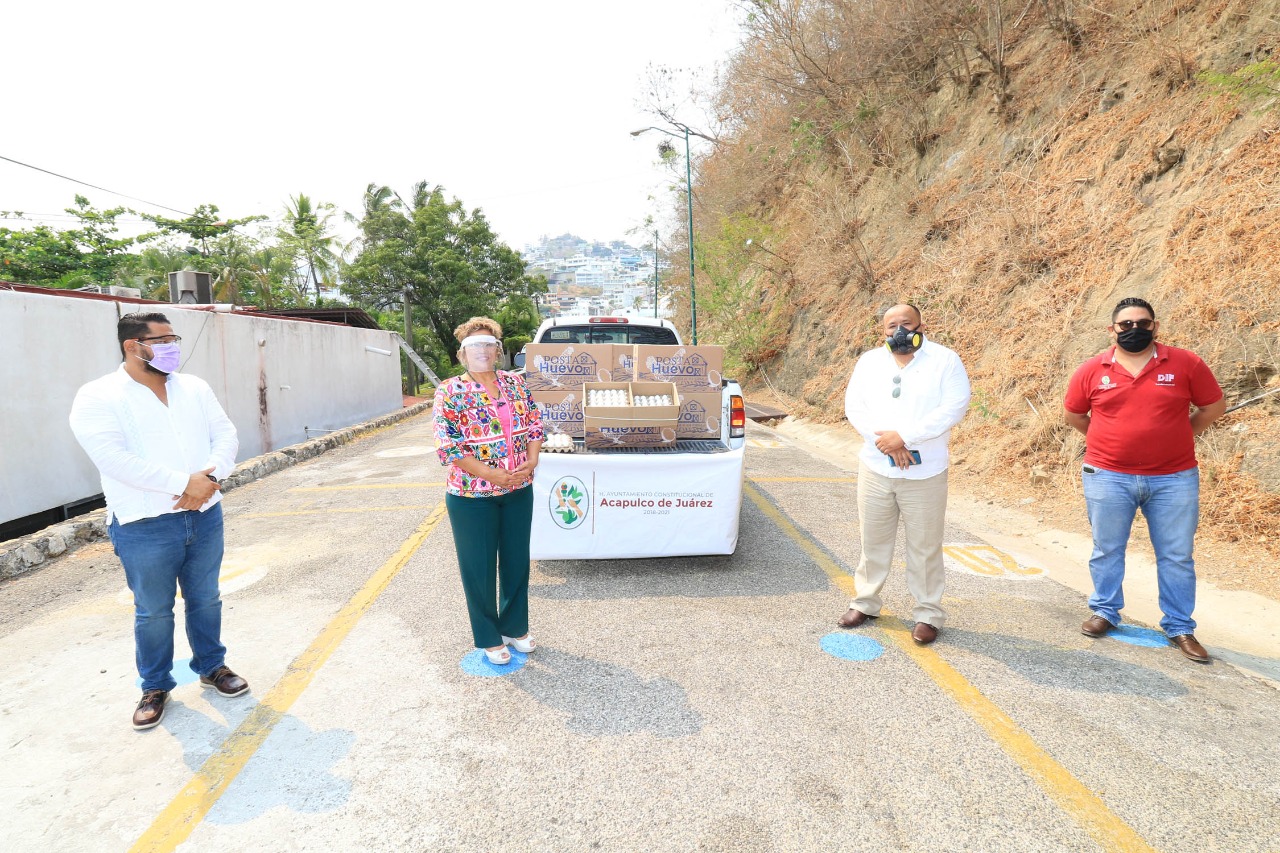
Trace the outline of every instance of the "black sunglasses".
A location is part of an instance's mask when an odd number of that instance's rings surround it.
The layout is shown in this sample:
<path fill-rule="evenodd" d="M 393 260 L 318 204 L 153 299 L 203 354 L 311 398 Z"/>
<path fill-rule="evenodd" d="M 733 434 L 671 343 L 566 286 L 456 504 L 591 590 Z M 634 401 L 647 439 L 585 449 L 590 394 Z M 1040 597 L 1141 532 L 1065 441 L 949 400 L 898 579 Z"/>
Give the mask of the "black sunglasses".
<path fill-rule="evenodd" d="M 1113 324 L 1122 331 L 1127 331 L 1137 327 L 1144 330 L 1148 330 L 1152 328 L 1154 321 L 1148 318 L 1134 320 L 1127 320 L 1117 321 Z"/>

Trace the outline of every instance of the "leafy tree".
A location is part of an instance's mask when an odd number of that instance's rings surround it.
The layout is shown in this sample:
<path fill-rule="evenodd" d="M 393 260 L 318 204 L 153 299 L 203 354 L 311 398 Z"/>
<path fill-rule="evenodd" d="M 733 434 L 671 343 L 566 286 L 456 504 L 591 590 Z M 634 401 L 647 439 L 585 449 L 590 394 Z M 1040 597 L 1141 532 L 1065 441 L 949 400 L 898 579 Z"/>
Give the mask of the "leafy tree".
<path fill-rule="evenodd" d="M 118 268 L 128 260 L 127 249 L 135 243 L 134 238 L 118 238 L 116 219 L 129 210 L 121 207 L 100 211 L 93 208 L 86 197 L 75 195 L 75 207 L 65 209 L 78 220 L 78 227 L 58 230 L 44 225 L 18 230 L 0 228 L 0 276 L 16 282 L 57 287 L 79 287 L 91 284 L 106 284 L 112 281 Z"/>
<path fill-rule="evenodd" d="M 266 219 L 264 215 L 255 215 L 239 219 L 223 219 L 218 216 L 219 208 L 215 205 L 202 204 L 197 207 L 192 215 L 179 220 L 138 211 L 139 216 L 157 226 L 159 231 L 140 237 L 139 242 L 157 238 L 180 238 L 184 236 L 190 241 L 189 252 L 205 256 L 209 254 L 208 241 L 230 234 L 239 226 Z"/>
<path fill-rule="evenodd" d="M 526 295 L 513 295 L 506 299 L 493 317 L 503 326 L 504 335 L 508 337 L 522 335 L 531 336 L 542 322 L 542 317 L 535 302 Z M 545 289 L 545 280 L 538 276 L 533 281 L 541 281 Z"/>
<path fill-rule="evenodd" d="M 246 301 L 264 308 L 300 307 L 305 304 L 307 293 L 306 282 L 298 277 L 291 256 L 276 246 L 262 245 L 250 257 L 248 266 L 249 278 L 247 285 L 252 290 L 241 292 Z"/>
<path fill-rule="evenodd" d="M 115 272 L 114 283 L 139 289 L 143 298 L 165 300 L 169 299 L 168 272 L 192 268 L 193 257 L 183 250 L 165 242 L 160 244 L 147 247 L 138 253 L 129 255 Z"/>
<path fill-rule="evenodd" d="M 772 236 L 769 224 L 741 213 L 720 217 L 712 226 L 704 229 L 697 242 L 697 263 L 700 273 L 697 295 L 700 328 L 705 328 L 708 338 L 725 345 L 730 366 L 736 374 L 749 372 L 776 356 L 790 313 L 790 293 L 793 283 L 789 262 L 765 246 Z"/>
<path fill-rule="evenodd" d="M 353 245 L 355 257 L 343 270 L 343 292 L 359 304 L 371 308 L 393 310 L 401 306 L 406 290 L 409 295 L 415 325 L 424 326 L 438 348 L 453 362 L 456 351 L 452 330 L 468 317 L 482 314 L 495 315 L 509 304 L 516 317 L 527 316 L 527 309 L 514 300 L 545 291 L 545 283 L 526 276 L 524 262 L 518 253 L 498 240 L 479 208 L 468 212 L 459 199 L 447 200 L 443 188 L 419 182 L 406 199 L 383 187 L 369 186 L 365 196 L 364 214 L 359 221 L 360 235 Z"/>

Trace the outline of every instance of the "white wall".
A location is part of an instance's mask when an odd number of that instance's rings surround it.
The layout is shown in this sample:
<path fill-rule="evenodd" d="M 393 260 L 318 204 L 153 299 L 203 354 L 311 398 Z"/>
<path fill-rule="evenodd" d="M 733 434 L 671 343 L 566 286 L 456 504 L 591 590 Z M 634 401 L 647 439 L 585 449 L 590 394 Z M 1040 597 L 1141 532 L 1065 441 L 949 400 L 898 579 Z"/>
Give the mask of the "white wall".
<path fill-rule="evenodd" d="M 186 309 L 173 305 L 139 304 L 0 290 L 0 523 L 91 497 L 101 492 L 97 472 L 73 438 L 66 420 L 76 391 L 83 383 L 115 370 L 122 361 L 115 333 L 118 316 L 135 310 L 164 312 L 183 341 L 183 371 L 207 380 L 239 431 L 240 460 L 306 440 L 305 428 L 331 431 L 398 410 L 402 405 L 398 348 L 389 332 L 328 324 Z M 393 353 L 390 357 L 365 350 L 367 346 Z"/>

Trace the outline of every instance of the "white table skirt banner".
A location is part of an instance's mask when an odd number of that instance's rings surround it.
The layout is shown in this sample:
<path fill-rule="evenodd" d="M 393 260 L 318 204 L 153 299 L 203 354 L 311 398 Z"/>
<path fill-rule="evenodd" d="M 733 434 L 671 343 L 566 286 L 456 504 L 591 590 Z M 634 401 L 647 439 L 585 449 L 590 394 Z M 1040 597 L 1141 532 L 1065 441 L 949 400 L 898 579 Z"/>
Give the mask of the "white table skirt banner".
<path fill-rule="evenodd" d="M 587 559 L 732 554 L 737 544 L 742 493 L 743 448 L 722 453 L 630 455 L 542 453 L 535 473 L 531 553 L 533 559 Z"/>

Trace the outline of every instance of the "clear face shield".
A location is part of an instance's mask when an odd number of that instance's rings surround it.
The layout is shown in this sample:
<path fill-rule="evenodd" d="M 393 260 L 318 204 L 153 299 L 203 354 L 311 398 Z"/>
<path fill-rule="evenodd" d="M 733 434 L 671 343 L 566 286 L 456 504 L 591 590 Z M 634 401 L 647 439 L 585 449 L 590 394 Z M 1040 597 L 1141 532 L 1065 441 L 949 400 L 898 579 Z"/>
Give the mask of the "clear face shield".
<path fill-rule="evenodd" d="M 501 343 L 494 337 L 487 335 L 473 335 L 463 339 L 459 352 L 460 361 L 468 372 L 486 373 L 495 371 L 502 360 L 503 352 Z"/>

